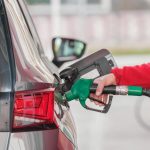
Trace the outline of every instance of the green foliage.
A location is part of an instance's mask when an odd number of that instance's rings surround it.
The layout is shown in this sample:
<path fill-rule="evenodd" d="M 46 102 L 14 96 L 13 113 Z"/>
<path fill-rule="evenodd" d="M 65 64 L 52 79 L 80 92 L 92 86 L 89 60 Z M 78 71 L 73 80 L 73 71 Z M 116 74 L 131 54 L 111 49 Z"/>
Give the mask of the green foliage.
<path fill-rule="evenodd" d="M 110 51 L 111 51 L 113 55 L 143 55 L 147 54 L 150 55 L 150 49 L 146 48 L 147 49 L 142 48 L 144 49 L 133 49 L 135 48 L 131 49 L 124 49 L 120 48 L 122 49 L 110 49 Z"/>
<path fill-rule="evenodd" d="M 30 5 L 37 4 L 46 4 L 50 3 L 50 0 L 26 0 L 28 4 L 32 4 Z"/>

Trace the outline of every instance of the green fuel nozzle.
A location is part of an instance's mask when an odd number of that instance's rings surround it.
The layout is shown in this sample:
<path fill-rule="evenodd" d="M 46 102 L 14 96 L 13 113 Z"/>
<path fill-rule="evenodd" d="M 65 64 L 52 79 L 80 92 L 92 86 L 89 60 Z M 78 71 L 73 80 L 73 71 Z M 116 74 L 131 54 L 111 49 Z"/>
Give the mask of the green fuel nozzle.
<path fill-rule="evenodd" d="M 89 109 L 86 104 L 86 100 L 89 98 L 90 93 L 95 93 L 97 88 L 97 85 L 95 84 L 93 84 L 93 79 L 80 79 L 76 81 L 71 88 L 71 90 L 65 93 L 65 98 L 66 96 L 67 101 L 72 101 L 70 100 L 78 99 L 81 105 L 85 108 Z M 137 86 L 119 86 L 111 85 L 113 86 L 108 86 L 104 87 L 103 92 L 102 94 L 106 94 L 119 95 L 125 95 L 140 96 L 144 95 L 150 97 L 150 90 L 146 89 L 141 88 L 143 87 Z M 109 108 L 110 106 L 112 104 L 109 104 Z"/>
<path fill-rule="evenodd" d="M 80 102 L 83 107 L 86 107 L 85 102 L 89 96 L 90 92 L 90 87 L 92 86 L 93 82 L 93 80 L 91 79 L 79 79 L 79 81 L 78 79 L 72 87 L 71 90 L 65 93 L 65 94 L 67 101 L 70 101 L 75 99 L 79 99 Z"/>

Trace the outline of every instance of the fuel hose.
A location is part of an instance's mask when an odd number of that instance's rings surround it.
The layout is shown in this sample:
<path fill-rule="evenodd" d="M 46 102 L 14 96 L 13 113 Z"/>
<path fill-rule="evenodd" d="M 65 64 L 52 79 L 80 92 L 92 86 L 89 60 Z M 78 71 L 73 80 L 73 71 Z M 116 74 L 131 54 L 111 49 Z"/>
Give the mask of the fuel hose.
<path fill-rule="evenodd" d="M 106 94 L 121 95 L 127 95 L 136 96 L 140 96 L 144 95 L 150 97 L 150 90 L 148 89 L 143 88 L 139 86 L 119 86 L 111 85 L 113 86 L 108 86 L 104 87 L 102 94 Z M 95 93 L 97 88 L 97 85 L 95 84 L 93 84 L 90 89 L 91 94 L 92 93 Z"/>

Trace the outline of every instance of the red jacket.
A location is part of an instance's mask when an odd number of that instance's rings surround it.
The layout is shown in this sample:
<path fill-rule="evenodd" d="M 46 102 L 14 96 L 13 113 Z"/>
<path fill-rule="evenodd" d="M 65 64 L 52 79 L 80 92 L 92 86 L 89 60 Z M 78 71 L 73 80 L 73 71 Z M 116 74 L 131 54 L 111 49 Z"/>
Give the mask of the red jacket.
<path fill-rule="evenodd" d="M 116 68 L 112 69 L 111 73 L 112 72 L 115 75 L 116 79 L 117 85 L 126 85 L 141 86 L 145 88 L 150 88 L 150 63 L 148 63 L 146 64 L 139 65 L 133 66 L 126 66 L 122 68 Z"/>

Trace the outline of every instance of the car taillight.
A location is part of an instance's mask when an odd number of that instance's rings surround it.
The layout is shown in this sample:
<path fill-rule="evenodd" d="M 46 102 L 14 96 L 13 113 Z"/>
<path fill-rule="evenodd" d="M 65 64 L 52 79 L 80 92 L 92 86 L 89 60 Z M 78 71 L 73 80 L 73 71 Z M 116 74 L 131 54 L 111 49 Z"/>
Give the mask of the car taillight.
<path fill-rule="evenodd" d="M 51 91 L 45 91 L 37 92 L 33 91 L 23 92 L 19 92 L 15 94 L 14 113 L 13 127 L 14 129 L 18 128 L 31 127 L 44 124 L 49 124 L 53 123 L 54 111 L 54 92 L 53 90 Z"/>

